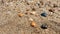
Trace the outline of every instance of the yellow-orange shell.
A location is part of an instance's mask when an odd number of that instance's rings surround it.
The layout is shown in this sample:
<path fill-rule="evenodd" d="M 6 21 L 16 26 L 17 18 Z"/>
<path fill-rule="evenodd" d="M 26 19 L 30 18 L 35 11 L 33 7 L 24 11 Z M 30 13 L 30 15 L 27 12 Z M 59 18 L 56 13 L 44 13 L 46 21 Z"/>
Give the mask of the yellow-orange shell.
<path fill-rule="evenodd" d="M 31 25 L 32 27 L 36 27 L 36 23 L 33 21 L 32 20 Z"/>
<path fill-rule="evenodd" d="M 23 15 L 24 14 L 18 13 L 19 17 L 22 17 Z"/>

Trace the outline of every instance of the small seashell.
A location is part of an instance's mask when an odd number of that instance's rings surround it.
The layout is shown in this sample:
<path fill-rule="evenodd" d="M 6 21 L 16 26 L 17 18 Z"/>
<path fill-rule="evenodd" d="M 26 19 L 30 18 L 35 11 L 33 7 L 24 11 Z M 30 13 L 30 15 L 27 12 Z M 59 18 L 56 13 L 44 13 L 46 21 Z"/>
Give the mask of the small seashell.
<path fill-rule="evenodd" d="M 36 23 L 33 21 L 32 20 L 31 25 L 32 27 L 36 27 Z"/>
<path fill-rule="evenodd" d="M 32 12 L 29 14 L 35 15 L 36 13 L 37 12 Z"/>
<path fill-rule="evenodd" d="M 31 18 L 28 19 L 31 21 L 33 21 L 33 19 Z"/>
<path fill-rule="evenodd" d="M 21 17 L 25 14 L 20 13 L 18 13 L 19 17 Z"/>

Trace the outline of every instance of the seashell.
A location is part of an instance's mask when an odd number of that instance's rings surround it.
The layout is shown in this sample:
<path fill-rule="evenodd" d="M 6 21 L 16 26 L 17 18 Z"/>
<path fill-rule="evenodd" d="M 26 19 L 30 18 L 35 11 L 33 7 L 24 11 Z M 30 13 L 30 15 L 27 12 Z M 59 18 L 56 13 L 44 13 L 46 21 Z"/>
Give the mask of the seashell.
<path fill-rule="evenodd" d="M 19 17 L 21 17 L 25 15 L 21 13 L 18 13 Z"/>
<path fill-rule="evenodd" d="M 33 21 L 33 19 L 31 18 L 28 19 L 31 21 Z"/>
<path fill-rule="evenodd" d="M 31 25 L 32 27 L 36 27 L 36 23 L 33 21 L 32 20 Z"/>
<path fill-rule="evenodd" d="M 36 13 L 37 12 L 32 12 L 29 14 L 35 15 Z"/>

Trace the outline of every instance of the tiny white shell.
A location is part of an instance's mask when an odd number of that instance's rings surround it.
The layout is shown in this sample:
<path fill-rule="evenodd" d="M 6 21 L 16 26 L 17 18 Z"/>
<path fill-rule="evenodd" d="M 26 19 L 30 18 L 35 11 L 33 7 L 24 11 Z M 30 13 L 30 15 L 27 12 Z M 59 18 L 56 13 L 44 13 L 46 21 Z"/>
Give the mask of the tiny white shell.
<path fill-rule="evenodd" d="M 37 13 L 35 12 L 31 12 L 31 14 L 35 15 Z"/>
<path fill-rule="evenodd" d="M 31 18 L 28 19 L 31 21 L 33 21 L 33 19 Z"/>

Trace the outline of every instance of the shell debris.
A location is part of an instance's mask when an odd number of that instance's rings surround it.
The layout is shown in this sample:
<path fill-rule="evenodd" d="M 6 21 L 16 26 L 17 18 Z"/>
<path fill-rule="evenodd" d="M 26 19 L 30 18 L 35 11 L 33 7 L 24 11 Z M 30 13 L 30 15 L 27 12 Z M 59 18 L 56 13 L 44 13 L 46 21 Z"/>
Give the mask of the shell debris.
<path fill-rule="evenodd" d="M 24 16 L 24 14 L 20 13 L 18 13 L 19 18 L 20 17 Z"/>
<path fill-rule="evenodd" d="M 33 19 L 31 18 L 29 18 L 29 21 L 33 21 Z"/>
<path fill-rule="evenodd" d="M 34 11 L 30 12 L 31 16 L 32 15 L 38 16 L 38 14 Z"/>
<path fill-rule="evenodd" d="M 30 14 L 35 15 L 37 13 L 33 11 L 34 12 L 30 12 Z"/>

